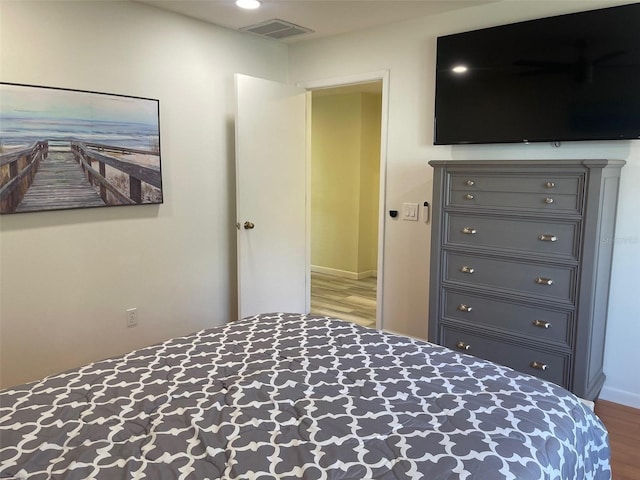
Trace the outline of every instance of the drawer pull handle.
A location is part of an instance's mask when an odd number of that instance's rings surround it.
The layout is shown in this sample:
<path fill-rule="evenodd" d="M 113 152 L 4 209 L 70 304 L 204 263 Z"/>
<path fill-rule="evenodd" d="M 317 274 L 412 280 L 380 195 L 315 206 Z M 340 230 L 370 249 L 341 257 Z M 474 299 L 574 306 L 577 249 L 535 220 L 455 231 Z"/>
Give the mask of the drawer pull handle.
<path fill-rule="evenodd" d="M 472 307 L 465 304 L 461 304 L 458 306 L 458 310 L 462 312 L 470 312 L 472 311 Z"/>
<path fill-rule="evenodd" d="M 548 198 L 544 198 L 546 199 L 544 200 L 546 204 L 550 204 L 554 203 L 554 199 L 550 197 L 546 197 Z"/>
<path fill-rule="evenodd" d="M 541 241 L 552 242 L 556 242 L 557 240 L 557 236 L 550 234 L 540 234 L 537 238 Z"/>
<path fill-rule="evenodd" d="M 467 200 L 472 200 L 474 199 L 474 195 L 470 194 L 467 194 L 463 197 Z"/>
<path fill-rule="evenodd" d="M 462 233 L 465 234 L 472 235 L 477 233 L 477 230 L 471 227 L 465 227 L 462 229 Z"/>
<path fill-rule="evenodd" d="M 472 180 L 468 180 L 465 182 L 467 186 L 473 186 L 475 183 L 476 182 Z"/>
<path fill-rule="evenodd" d="M 546 189 L 547 188 L 553 188 L 555 187 L 555 183 L 550 181 L 545 184 Z"/>
<path fill-rule="evenodd" d="M 540 285 L 544 285 L 549 286 L 553 284 L 553 280 L 549 278 L 539 277 L 537 277 L 534 282 Z"/>
<path fill-rule="evenodd" d="M 538 370 L 544 371 L 548 370 L 548 365 L 541 362 L 536 361 L 532 361 L 530 364 L 531 367 Z"/>
<path fill-rule="evenodd" d="M 542 328 L 547 329 L 551 327 L 551 323 L 550 322 L 537 319 L 532 322 L 534 326 Z"/>
<path fill-rule="evenodd" d="M 456 345 L 457 348 L 464 351 L 468 351 L 471 347 L 470 344 L 468 344 L 462 341 L 459 341 Z"/>
<path fill-rule="evenodd" d="M 475 269 L 469 266 L 462 266 L 459 271 L 462 273 L 469 274 L 473 274 Z"/>

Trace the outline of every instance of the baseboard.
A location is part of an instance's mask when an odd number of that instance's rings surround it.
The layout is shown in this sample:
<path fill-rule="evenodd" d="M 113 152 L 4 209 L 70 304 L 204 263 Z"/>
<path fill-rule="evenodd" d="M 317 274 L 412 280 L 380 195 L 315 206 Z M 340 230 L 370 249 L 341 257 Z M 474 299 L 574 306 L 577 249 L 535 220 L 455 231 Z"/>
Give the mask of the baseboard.
<path fill-rule="evenodd" d="M 377 270 L 371 270 L 367 271 L 358 273 L 358 279 L 370 278 L 371 277 L 377 278 Z"/>
<path fill-rule="evenodd" d="M 592 411 L 594 411 L 595 405 L 596 404 L 592 401 L 591 401 L 578 397 L 582 403 L 586 406 Z"/>
<path fill-rule="evenodd" d="M 599 398 L 605 400 L 624 405 L 634 408 L 640 409 L 640 394 L 630 392 L 610 387 L 604 386 L 601 391 Z"/>
<path fill-rule="evenodd" d="M 358 280 L 371 277 L 377 277 L 377 270 L 372 270 L 364 272 L 354 272 L 314 265 L 311 265 L 311 271 L 315 273 L 320 273 L 354 280 Z"/>

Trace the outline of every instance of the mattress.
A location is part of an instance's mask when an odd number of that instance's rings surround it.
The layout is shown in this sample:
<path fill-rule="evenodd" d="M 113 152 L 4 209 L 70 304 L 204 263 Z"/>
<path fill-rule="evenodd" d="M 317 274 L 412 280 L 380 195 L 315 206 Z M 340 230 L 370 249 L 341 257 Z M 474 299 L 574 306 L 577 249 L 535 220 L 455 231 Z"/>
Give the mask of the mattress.
<path fill-rule="evenodd" d="M 386 333 L 327 317 L 278 313 L 255 316 L 159 344 L 0 392 L 0 479 L 47 479 L 296 479 L 532 479 L 611 479 L 607 433 L 599 419 L 573 395 L 558 386 L 504 367 L 412 338 Z"/>

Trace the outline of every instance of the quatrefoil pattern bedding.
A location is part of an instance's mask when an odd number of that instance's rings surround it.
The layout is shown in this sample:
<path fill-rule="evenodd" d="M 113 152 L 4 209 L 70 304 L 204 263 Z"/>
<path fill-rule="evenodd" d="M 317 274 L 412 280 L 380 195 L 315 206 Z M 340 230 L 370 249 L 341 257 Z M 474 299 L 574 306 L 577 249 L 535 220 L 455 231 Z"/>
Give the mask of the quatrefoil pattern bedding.
<path fill-rule="evenodd" d="M 255 316 L 93 364 L 39 381 L 0 392 L 0 479 L 118 480 L 123 479 L 359 479 L 519 479 L 611 479 L 607 432 L 594 414 L 572 395 L 556 385 L 439 346 L 325 317 L 276 313 Z"/>

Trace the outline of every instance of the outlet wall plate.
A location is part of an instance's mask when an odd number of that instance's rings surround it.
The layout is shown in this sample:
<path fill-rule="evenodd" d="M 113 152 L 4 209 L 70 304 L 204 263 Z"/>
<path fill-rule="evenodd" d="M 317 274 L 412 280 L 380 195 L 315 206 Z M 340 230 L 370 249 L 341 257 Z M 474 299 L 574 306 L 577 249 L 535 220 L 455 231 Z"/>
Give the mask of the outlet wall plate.
<path fill-rule="evenodd" d="M 137 313 L 137 309 L 135 308 L 130 308 L 125 311 L 126 317 L 126 324 L 127 328 L 136 326 L 138 323 Z"/>

